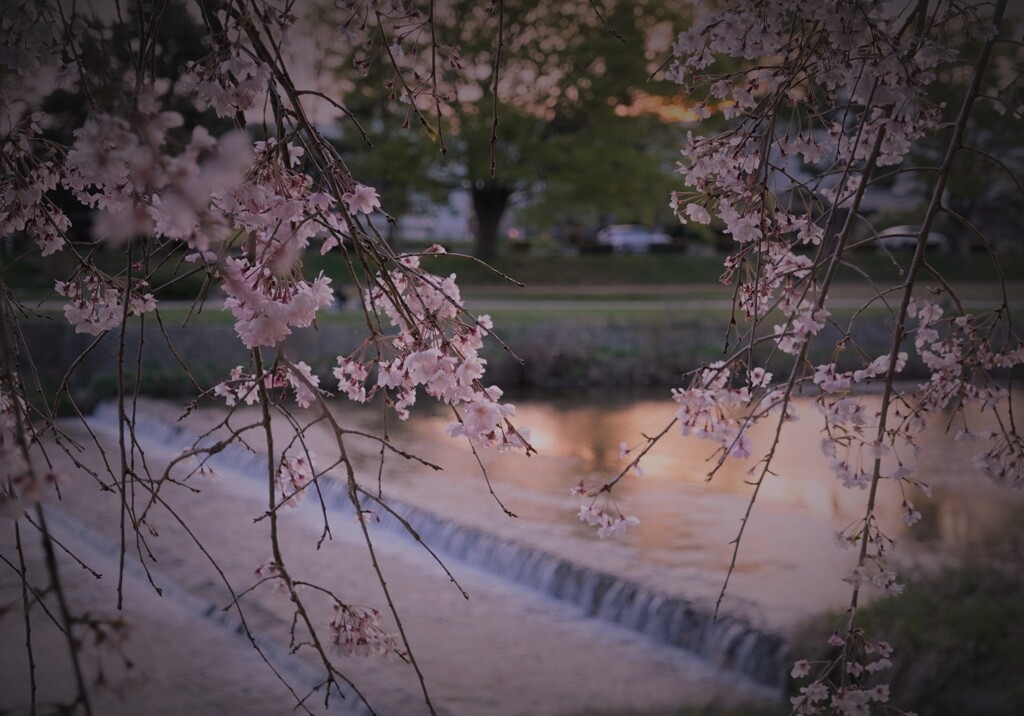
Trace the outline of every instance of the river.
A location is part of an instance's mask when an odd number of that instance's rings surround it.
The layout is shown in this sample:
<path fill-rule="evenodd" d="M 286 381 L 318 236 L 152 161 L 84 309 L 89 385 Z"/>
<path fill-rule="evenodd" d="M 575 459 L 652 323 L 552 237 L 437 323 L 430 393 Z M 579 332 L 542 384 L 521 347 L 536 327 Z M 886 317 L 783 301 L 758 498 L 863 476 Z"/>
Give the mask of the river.
<path fill-rule="evenodd" d="M 580 479 L 597 485 L 622 469 L 619 444 L 635 445 L 670 422 L 675 407 L 666 394 L 578 393 L 510 397 L 517 406 L 516 425 L 530 428 L 537 455 L 480 453 L 488 480 L 467 444 L 444 435 L 451 418 L 441 406 L 422 403 L 408 423 L 388 422 L 391 444 L 445 468 L 440 472 L 387 451 L 381 468 L 378 443 L 351 433 L 346 446 L 362 485 L 375 490 L 379 473 L 383 498 L 470 589 L 483 599 L 482 619 L 453 638 L 454 621 L 437 623 L 439 584 L 427 590 L 426 573 L 444 576 L 398 521 L 376 506 L 380 533 L 394 559 L 419 563 L 404 588 L 424 614 L 412 624 L 423 633 L 441 629 L 431 643 L 460 645 L 440 651 L 438 672 L 452 674 L 440 691 L 483 699 L 505 698 L 490 688 L 478 689 L 458 674 L 494 654 L 477 643 L 482 630 L 500 623 L 510 647 L 531 653 L 512 636 L 544 616 L 532 643 L 560 624 L 591 623 L 588 639 L 633 634 L 631 663 L 676 649 L 680 659 L 698 658 L 721 673 L 738 672 L 771 689 L 782 687 L 792 663 L 787 641 L 799 624 L 827 609 L 842 610 L 849 600 L 849 586 L 841 580 L 855 564 L 856 554 L 837 545 L 835 534 L 862 516 L 867 492 L 847 489 L 832 475 L 819 448 L 821 422 L 810 400 L 797 399 L 799 421 L 787 424 L 769 476 L 753 509 L 717 621 L 711 618 L 732 556 L 732 544 L 753 491 L 747 479 L 752 460 L 730 462 L 708 482 L 710 444 L 670 432 L 643 462 L 644 475 L 628 475 L 615 490 L 616 507 L 641 521 L 624 533 L 604 540 L 575 516 L 581 501 L 569 491 Z M 932 485 L 932 497 L 908 494 L 924 518 L 910 529 L 899 520 L 901 494 L 889 480 L 881 486 L 878 514 L 882 529 L 897 542 L 893 564 L 903 576 L 959 562 L 970 549 L 1004 537 L 1019 520 L 1022 497 L 992 485 L 972 468 L 970 444 L 953 441 L 948 415 L 934 421 L 922 437 L 918 475 Z M 301 511 L 285 514 L 286 524 L 304 523 L 312 536 L 327 518 L 340 545 L 359 544 L 344 479 L 336 471 L 319 482 L 322 510 L 311 497 Z M 135 432 L 170 455 L 224 415 L 221 408 L 200 409 L 181 425 L 172 422 L 172 405 L 144 402 Z M 242 499 L 250 501 L 265 493 L 265 456 L 232 447 L 210 461 L 230 478 L 196 505 L 208 505 L 212 494 L 224 494 L 222 511 Z M 371 433 L 380 409 L 338 401 L 332 408 L 341 425 Z M 308 444 L 322 466 L 335 461 L 339 449 L 322 420 L 308 434 Z M 249 542 L 224 520 L 212 539 Z M 111 427 L 117 412 L 108 403 L 90 422 Z M 353 590 L 352 571 L 338 573 L 325 561 L 319 573 L 346 580 L 346 590 Z M 768 444 L 768 425 L 753 434 L 753 455 Z M 552 663 L 528 677 L 535 682 L 563 671 Z M 286 442 L 289 424 L 277 419 L 278 447 Z M 672 662 L 682 673 L 697 675 L 692 662 Z M 565 678 L 559 676 L 544 692 L 550 701 Z M 684 699 L 683 691 L 668 686 L 663 698 Z M 459 670 L 450 667 L 457 654 L 471 657 Z M 565 636 L 551 637 L 547 649 L 560 648 Z M 980 416 L 970 415 L 973 428 L 984 427 Z M 243 409 L 238 425 L 256 416 Z M 869 414 L 879 397 L 866 395 Z M 506 601 L 499 614 L 492 609 L 498 599 Z"/>
<path fill-rule="evenodd" d="M 641 524 L 605 541 L 575 517 L 580 500 L 568 494 L 580 480 L 595 486 L 616 475 L 629 460 L 620 457 L 620 442 L 635 447 L 665 427 L 676 411 L 669 396 L 590 394 L 519 397 L 516 424 L 530 428 L 538 456 L 481 454 L 494 490 L 517 519 L 506 518 L 489 492 L 469 447 L 443 435 L 451 417 L 435 406 L 394 430 L 395 440 L 413 446 L 418 454 L 447 468 L 437 475 L 401 467 L 386 471 L 385 487 L 440 515 L 535 544 L 578 560 L 698 600 L 716 598 L 731 559 L 732 544 L 753 491 L 748 473 L 756 460 L 729 460 L 710 482 L 707 478 L 711 443 L 680 436 L 674 427 L 642 462 L 643 476 L 629 473 L 615 489 L 615 507 L 639 518 Z M 736 568 L 724 605 L 748 618 L 783 631 L 817 611 L 844 607 L 850 588 L 840 580 L 853 567 L 856 555 L 839 547 L 834 535 L 863 516 L 868 491 L 846 488 L 831 472 L 820 449 L 822 419 L 809 399 L 797 398 L 798 421 L 786 425 L 769 475 L 760 491 L 740 547 Z M 960 427 L 951 412 L 933 419 L 920 441 L 917 476 L 932 487 L 932 497 L 912 490 L 905 494 L 924 517 L 911 528 L 900 521 L 902 494 L 894 481 L 883 481 L 876 511 L 884 533 L 897 541 L 893 562 L 911 571 L 956 561 L 966 550 L 999 538 L 1021 513 L 1022 496 L 990 483 L 971 464 L 976 445 L 953 440 Z M 775 425 L 763 423 L 752 432 L 755 459 L 767 447 Z M 980 415 L 967 414 L 974 430 L 992 427 Z M 863 396 L 869 415 L 877 411 L 880 396 Z"/>

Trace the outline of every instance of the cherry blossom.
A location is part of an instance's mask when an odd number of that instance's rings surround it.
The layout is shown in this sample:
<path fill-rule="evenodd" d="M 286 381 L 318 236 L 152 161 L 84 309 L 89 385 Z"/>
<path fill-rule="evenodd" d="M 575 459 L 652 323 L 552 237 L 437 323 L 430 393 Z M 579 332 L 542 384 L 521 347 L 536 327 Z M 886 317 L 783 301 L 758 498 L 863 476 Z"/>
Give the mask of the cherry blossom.
<path fill-rule="evenodd" d="M 855 239 L 854 222 L 882 167 L 903 166 L 914 144 L 943 125 L 945 108 L 929 99 L 930 84 L 959 57 L 946 43 L 944 22 L 974 29 L 978 19 L 963 7 L 939 4 L 933 23 L 921 22 L 914 28 L 881 2 L 843 1 L 826 6 L 777 0 L 735 0 L 724 13 L 701 13 L 675 38 L 665 76 L 678 83 L 702 120 L 719 113 L 725 121 L 686 136 L 678 166 L 681 188 L 670 195 L 670 206 L 681 222 L 716 223 L 735 241 L 721 281 L 735 284 L 735 314 L 722 361 L 689 373 L 687 386 L 671 391 L 678 408 L 674 421 L 683 435 L 713 440 L 718 447 L 709 478 L 726 459 L 749 456 L 748 432 L 757 423 L 773 420 L 776 437 L 793 418 L 791 395 L 816 387 L 814 404 L 824 420 L 821 444 L 832 472 L 845 486 L 868 494 L 864 517 L 836 536 L 840 545 L 852 548 L 857 557 L 846 580 L 851 585 L 851 605 L 843 637 L 838 630 L 829 644 L 842 649 L 839 681 L 814 680 L 793 699 L 794 713 L 868 713 L 872 705 L 888 702 L 888 687 L 856 687 L 847 679 L 887 668 L 888 658 L 864 663 L 856 653 L 872 649 L 855 623 L 860 589 L 871 587 L 886 596 L 903 590 L 888 558 L 896 542 L 882 532 L 875 515 L 875 487 L 881 479 L 898 482 L 902 495 L 901 518 L 908 527 L 921 519 L 913 492 L 930 494 L 928 485 L 915 476 L 920 436 L 934 416 L 952 405 L 975 405 L 996 415 L 1002 429 L 977 438 L 987 443 L 975 461 L 980 470 L 997 482 L 1020 487 L 1024 448 L 1013 427 L 1011 396 L 999 377 L 1022 361 L 1022 341 L 1007 320 L 1008 306 L 983 314 L 968 313 L 942 280 L 930 299 L 914 298 L 926 247 L 922 242 L 939 208 L 945 176 L 940 176 L 907 280 L 863 306 L 888 310 L 892 338 L 890 351 L 870 356 L 829 306 L 834 271 Z M 772 476 L 774 445 L 750 473 L 755 491 Z M 897 382 L 913 361 L 928 372 L 928 379 L 910 388 Z M 868 409 L 863 390 L 871 385 L 882 394 L 882 407 Z M 754 349 L 770 340 L 774 345 L 772 371 Z M 580 519 L 600 523 L 600 509 L 584 504 Z M 960 68 L 981 78 L 985 60 Z M 729 576 L 737 561 L 746 521 L 738 534 Z M 799 661 L 792 676 L 810 676 L 809 663 Z M 810 360 L 815 350 L 830 348 L 832 359 Z M 600 488 L 608 493 L 628 469 Z M 990 42 L 999 34 L 994 27 L 981 34 Z M 960 129 L 973 98 L 966 97 Z M 775 373 L 784 377 L 767 391 Z M 741 346 L 729 353 L 734 334 Z M 596 494 L 580 485 L 578 494 Z"/>
<path fill-rule="evenodd" d="M 826 644 L 838 651 L 831 662 L 796 661 L 792 678 L 811 678 L 791 701 L 795 713 L 865 714 L 890 700 L 889 688 L 864 681 L 892 666 L 890 645 L 869 640 L 856 620 L 861 590 L 892 597 L 903 590 L 891 556 L 896 545 L 878 520 L 875 498 L 881 480 L 895 487 L 903 525 L 919 523 L 930 488 L 917 472 L 922 433 L 948 411 L 982 473 L 998 484 L 1024 488 L 1024 442 L 1017 434 L 1006 375 L 1024 363 L 1024 346 L 1010 319 L 1010 305 L 973 313 L 943 280 L 930 283 L 927 234 L 946 207 L 943 193 L 976 97 L 1013 110 L 984 85 L 986 57 L 962 59 L 948 43 L 959 28 L 990 50 L 1001 31 L 1000 11 L 943 2 L 899 10 L 880 0 L 798 3 L 791 0 L 732 0 L 723 12 L 697 8 L 673 42 L 664 70 L 702 123 L 682 139 L 670 208 L 680 221 L 715 226 L 733 241 L 721 280 L 733 286 L 735 313 L 720 360 L 687 373 L 671 392 L 676 414 L 662 432 L 621 444 L 622 472 L 604 485 L 580 481 L 571 494 L 584 500 L 576 516 L 605 539 L 640 523 L 620 510 L 612 494 L 619 480 L 643 475 L 642 460 L 663 436 L 711 441 L 710 478 L 729 459 L 750 459 L 753 494 L 775 474 L 774 447 L 756 456 L 751 436 L 760 427 L 779 436 L 798 419 L 793 397 L 808 392 L 823 425 L 820 440 L 832 478 L 864 500 L 864 515 L 835 536 L 849 556 L 850 608 Z M 157 77 L 159 17 L 138 17 L 139 31 L 56 2 L 14 2 L 0 14 L 0 145 L 0 237 L 45 257 L 66 258 L 53 286 L 74 331 L 96 337 L 158 318 L 164 291 L 152 266 L 179 255 L 229 313 L 249 360 L 202 394 L 228 407 L 223 428 L 251 451 L 266 450 L 266 512 L 274 557 L 254 570 L 294 604 L 293 647 L 318 650 L 328 692 L 344 680 L 321 643 L 343 655 L 399 657 L 415 667 L 403 635 L 387 633 L 379 610 L 347 605 L 326 590 L 292 578 L 275 534 L 281 506 L 296 507 L 319 476 L 303 432 L 318 420 L 331 423 L 317 357 L 290 354 L 295 330 L 314 327 L 341 282 L 361 296 L 366 335 L 358 349 L 331 358 L 338 393 L 359 404 L 376 399 L 404 421 L 422 393 L 439 402 L 453 416 L 446 432 L 477 448 L 533 452 L 528 429 L 515 426 L 516 410 L 488 380 L 483 344 L 497 338 L 492 320 L 465 303 L 454 273 L 425 272 L 417 255 L 397 255 L 370 219 L 384 208 L 379 191 L 354 174 L 308 113 L 307 99 L 318 93 L 300 88 L 289 69 L 293 6 L 260 2 L 201 8 L 203 56 L 187 58 L 180 78 Z M 834 305 L 836 272 L 854 247 L 878 239 L 863 202 L 888 178 L 915 170 L 912 149 L 944 127 L 952 132 L 948 160 L 935 168 L 933 199 L 921 216 L 920 244 L 894 287 L 878 286 L 852 320 Z M 33 463 L 36 441 L 56 429 L 49 411 L 26 399 L 15 294 L 5 286 L 0 301 L 5 344 L 0 381 L 0 514 L 16 519 L 55 493 L 60 476 Z M 397 0 L 365 4 L 342 2 L 338 39 L 360 50 L 360 68 L 389 57 L 393 97 L 435 137 L 444 137 L 420 111 L 431 104 L 439 124 L 453 119 L 433 70 L 417 72 L 415 37 L 432 24 L 434 10 Z M 53 118 L 41 109 L 41 87 L 78 91 L 87 105 L 67 147 L 50 137 Z M 132 445 L 107 461 L 112 485 L 140 479 L 158 506 L 165 481 L 134 473 L 147 468 Z M 361 505 L 362 471 L 345 454 L 346 427 L 331 425 L 360 530 L 382 514 Z M 940 74 L 962 72 L 974 78 L 958 120 L 930 94 Z M 881 351 L 864 347 L 853 325 L 862 310 L 883 310 L 891 344 Z M 302 263 L 314 240 L 356 269 L 343 276 L 311 272 Z M 81 651 L 72 627 L 93 623 L 96 635 L 120 643 L 119 629 L 64 615 L 71 659 Z M 63 191 L 91 212 L 91 230 L 84 233 L 58 204 Z M 262 440 L 230 422 L 242 406 L 259 406 Z M 194 475 L 214 477 L 205 459 L 212 433 L 190 448 Z M 312 593 L 333 597 L 332 619 L 312 618 L 304 600 Z M 299 432 L 292 442 L 274 442 L 270 415 L 283 416 Z M 211 131 L 181 101 L 233 123 L 234 129 Z M 964 405 L 993 417 L 996 430 L 975 430 Z M 99 251 L 128 256 L 122 270 L 104 270 Z M 1020 71 L 1008 60 L 995 68 L 1010 87 Z M 442 48 L 452 68 L 463 71 L 457 48 Z M 41 519 L 36 530 L 48 549 L 54 545 Z M 128 40 L 107 55 L 91 49 Z M 48 565 L 50 583 L 59 589 L 57 566 Z M 927 377 L 907 386 L 911 367 Z M 740 558 L 741 530 L 728 574 Z M 394 446 L 382 427 L 382 451 Z M 186 485 L 202 495 L 201 480 Z"/>
<path fill-rule="evenodd" d="M 452 406 L 456 420 L 446 430 L 453 437 L 466 437 L 474 446 L 531 452 L 528 429 L 515 427 L 510 420 L 515 416 L 515 406 L 501 403 L 502 391 L 496 386 L 485 386 L 482 381 L 487 363 L 478 353 L 494 325 L 489 316 L 466 317 L 455 274 L 443 278 L 421 271 L 418 256 L 404 256 L 387 276 L 379 275 L 363 299 L 367 309 L 387 316 L 397 333 L 378 344 L 377 381 L 371 391 L 382 390 L 395 396 L 391 403 L 401 420 L 409 418 L 408 408 L 415 403 L 417 390 L 421 388 L 430 396 Z M 361 383 L 369 373 L 365 367 L 357 367 L 349 358 L 339 358 L 338 380 L 345 380 L 342 390 L 360 401 L 365 397 Z M 398 297 L 389 292 L 390 286 L 398 289 Z"/>
<path fill-rule="evenodd" d="M 370 187 L 358 183 L 351 191 L 344 194 L 342 198 L 345 202 L 350 212 L 369 214 L 375 210 L 380 208 L 380 199 L 376 190 Z"/>
<path fill-rule="evenodd" d="M 280 494 L 281 504 L 294 508 L 298 506 L 305 496 L 306 492 L 305 488 L 313 481 L 313 470 L 309 460 L 305 454 L 297 455 L 286 455 L 282 457 L 276 476 L 277 488 Z"/>
<path fill-rule="evenodd" d="M 75 327 L 76 332 L 97 335 L 121 325 L 125 311 L 123 303 L 124 289 L 117 282 L 86 268 L 70 280 L 55 282 L 55 292 L 69 299 L 64 308 L 64 315 L 68 322 Z M 144 279 L 134 281 L 134 291 L 130 292 L 127 312 L 129 316 L 141 315 L 157 309 L 153 294 L 145 291 L 148 285 Z"/>
<path fill-rule="evenodd" d="M 409 655 L 399 646 L 400 642 L 398 637 L 382 630 L 382 616 L 378 610 L 342 604 L 339 602 L 334 604 L 334 614 L 329 626 L 333 645 L 344 656 L 396 658 L 406 660 Z"/>
<path fill-rule="evenodd" d="M 256 578 L 261 582 L 267 581 L 272 583 L 274 591 L 279 594 L 288 594 L 288 586 L 276 562 L 272 558 L 258 566 L 254 571 Z"/>
<path fill-rule="evenodd" d="M 627 516 L 620 514 L 613 514 L 603 509 L 598 508 L 592 505 L 582 505 L 579 511 L 579 519 L 589 525 L 597 528 L 597 534 L 599 538 L 613 536 L 624 531 L 627 527 L 637 525 L 641 522 L 634 516 Z"/>
<path fill-rule="evenodd" d="M 235 328 L 245 347 L 274 346 L 280 343 L 296 328 L 312 325 L 318 310 L 331 304 L 334 299 L 330 285 L 331 279 L 321 274 L 310 283 L 303 280 L 291 282 L 277 278 L 264 267 L 253 265 L 246 259 L 228 259 L 223 267 L 223 289 L 229 295 L 224 305 L 236 318 Z"/>
<path fill-rule="evenodd" d="M 212 107 L 219 117 L 229 117 L 253 108 L 266 91 L 270 77 L 270 68 L 264 63 L 259 63 L 240 53 L 228 56 L 212 57 L 204 63 L 190 62 L 176 87 L 177 92 L 187 95 L 194 95 L 196 105 L 200 108 Z"/>

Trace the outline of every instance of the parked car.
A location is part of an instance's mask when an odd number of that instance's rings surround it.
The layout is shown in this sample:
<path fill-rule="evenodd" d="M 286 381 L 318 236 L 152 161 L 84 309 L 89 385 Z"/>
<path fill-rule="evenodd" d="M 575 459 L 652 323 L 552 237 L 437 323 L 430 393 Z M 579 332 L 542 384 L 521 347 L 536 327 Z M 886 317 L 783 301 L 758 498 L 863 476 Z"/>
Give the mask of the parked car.
<path fill-rule="evenodd" d="M 639 225 L 613 225 L 600 230 L 596 236 L 596 244 L 604 246 L 611 246 L 613 251 L 621 253 L 635 253 L 646 252 L 654 245 L 664 245 L 670 243 L 671 239 L 667 234 Z"/>
<path fill-rule="evenodd" d="M 912 225 L 901 225 L 887 228 L 878 233 L 879 244 L 888 251 L 913 250 L 916 246 L 921 227 Z M 940 252 L 946 252 L 949 247 L 949 242 L 946 236 L 937 232 L 929 232 L 926 241 L 926 248 Z"/>

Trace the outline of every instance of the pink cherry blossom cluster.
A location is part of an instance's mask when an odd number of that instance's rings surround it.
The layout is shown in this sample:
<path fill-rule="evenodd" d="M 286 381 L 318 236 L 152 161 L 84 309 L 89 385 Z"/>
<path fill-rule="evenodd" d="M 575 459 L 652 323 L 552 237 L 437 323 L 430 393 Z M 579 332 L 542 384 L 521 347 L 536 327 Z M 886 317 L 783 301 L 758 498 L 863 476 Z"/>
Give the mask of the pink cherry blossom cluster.
<path fill-rule="evenodd" d="M 351 213 L 355 214 L 357 213 L 370 214 L 381 206 L 379 195 L 375 189 L 362 184 L 356 184 L 351 191 L 345 193 L 342 198 Z"/>
<path fill-rule="evenodd" d="M 579 508 L 578 515 L 579 520 L 592 527 L 596 527 L 598 538 L 603 538 L 621 533 L 629 527 L 638 525 L 641 521 L 636 516 L 626 515 L 619 510 L 612 497 L 612 487 L 626 474 L 631 471 L 638 477 L 644 477 L 639 463 L 646 451 L 641 450 L 637 455 L 612 483 L 601 485 L 588 484 L 588 480 L 582 479 L 570 489 L 570 494 L 575 497 L 585 498 Z M 620 443 L 620 454 L 622 458 L 627 458 L 632 451 L 626 443 Z M 654 443 L 648 438 L 648 447 Z"/>
<path fill-rule="evenodd" d="M 1016 488 L 1024 488 L 1024 440 L 1018 435 L 1006 432 L 1001 432 L 991 438 L 991 447 L 975 455 L 974 463 L 981 472 L 998 484 L 1004 485 Z"/>
<path fill-rule="evenodd" d="M 794 715 L 809 716 L 826 712 L 839 714 L 843 716 L 869 716 L 873 712 L 872 704 L 886 704 L 890 697 L 890 687 L 885 684 L 868 685 L 863 682 L 870 676 L 892 667 L 892 647 L 885 641 L 870 642 L 859 628 L 845 639 L 834 633 L 828 640 L 828 647 L 844 647 L 844 652 L 832 662 L 813 662 L 803 659 L 795 662 L 790 675 L 795 680 L 804 680 L 818 668 L 824 673 L 839 672 L 838 677 L 832 681 L 819 677 L 806 686 L 800 686 L 799 695 L 790 698 Z"/>
<path fill-rule="evenodd" d="M 746 386 L 735 388 L 730 387 L 731 370 L 722 363 L 715 363 L 695 376 L 691 387 L 684 389 L 673 389 L 672 398 L 679 406 L 676 416 L 682 436 L 692 436 L 718 443 L 722 451 L 735 457 L 748 457 L 750 453 L 750 439 L 744 430 L 745 420 L 744 411 L 751 398 L 750 389 Z"/>
<path fill-rule="evenodd" d="M 394 658 L 408 660 L 408 655 L 400 646 L 400 640 L 396 635 L 386 632 L 382 627 L 382 616 L 378 610 L 364 607 L 351 606 L 336 602 L 334 606 L 334 614 L 329 626 L 333 644 L 340 653 L 346 656 Z"/>
<path fill-rule="evenodd" d="M 252 58 L 239 53 L 224 57 L 212 56 L 204 62 L 189 62 L 175 89 L 183 95 L 194 94 L 196 106 L 201 109 L 212 108 L 219 117 L 232 117 L 237 113 L 252 109 L 265 94 L 270 78 L 270 68 L 264 63 L 256 62 Z"/>
<path fill-rule="evenodd" d="M 1002 321 L 998 314 L 992 313 L 987 315 L 963 314 L 939 321 L 943 310 L 933 302 L 911 302 L 907 314 L 918 317 L 918 325 L 914 335 L 916 349 L 922 361 L 932 372 L 931 380 L 920 388 L 920 405 L 922 410 L 935 411 L 957 398 L 979 403 L 984 409 L 992 409 L 1009 396 L 1006 390 L 991 380 L 979 381 L 977 376 L 986 376 L 995 371 L 1010 369 L 1024 362 L 1024 346 L 1013 340 L 992 340 L 1002 329 Z"/>
<path fill-rule="evenodd" d="M 1010 398 L 1007 389 L 986 378 L 994 371 L 1011 369 L 1024 363 L 1024 344 L 1010 340 L 992 340 L 1002 329 L 998 314 L 981 315 L 965 314 L 943 320 L 943 309 L 932 301 L 912 301 L 907 312 L 919 321 L 913 335 L 915 347 L 922 361 L 931 371 L 931 379 L 916 390 L 913 409 L 899 411 L 904 439 L 912 442 L 912 436 L 924 428 L 929 416 L 956 402 L 977 404 L 984 410 L 999 412 Z M 975 463 L 981 472 L 999 484 L 1019 488 L 1024 486 L 1024 447 L 1010 420 L 999 419 L 1003 429 L 984 433 L 965 430 L 963 435 L 986 440 L 989 446 L 975 455 Z"/>
<path fill-rule="evenodd" d="M 280 496 L 281 504 L 294 508 L 305 498 L 307 486 L 313 481 L 313 469 L 307 454 L 290 455 L 286 453 L 282 455 L 276 475 L 276 485 Z"/>
<path fill-rule="evenodd" d="M 306 327 L 312 325 L 318 310 L 331 304 L 334 298 L 330 285 L 331 279 L 321 274 L 311 282 L 298 278 L 284 278 L 274 275 L 268 267 L 244 258 L 228 258 L 221 269 L 222 287 L 228 295 L 225 305 L 236 318 L 235 329 L 242 342 L 250 349 L 259 346 L 277 346 L 297 327 Z"/>
<path fill-rule="evenodd" d="M 531 451 L 528 430 L 515 428 L 510 420 L 515 414 L 514 406 L 499 402 L 503 392 L 496 386 L 485 386 L 481 383 L 487 361 L 478 354 L 493 326 L 490 316 L 467 317 L 454 274 L 444 278 L 422 271 L 418 256 L 403 256 L 396 268 L 384 275 L 378 275 L 364 299 L 367 310 L 385 315 L 398 333 L 378 341 L 377 381 L 372 391 L 383 390 L 401 419 L 407 419 L 419 388 L 435 399 L 452 406 L 458 421 L 447 428 L 451 437 L 464 436 L 474 445 L 499 449 Z M 341 390 L 354 399 L 364 400 L 367 395 L 361 384 L 369 372 L 350 358 L 339 358 L 339 366 L 335 371 Z M 444 251 L 437 246 L 433 253 Z"/>
<path fill-rule="evenodd" d="M 263 387 L 268 391 L 291 388 L 295 402 L 299 407 L 306 408 L 313 404 L 317 399 L 319 391 L 319 379 L 305 362 L 301 361 L 291 366 L 280 366 L 262 375 Z M 247 405 L 254 405 L 260 401 L 258 376 L 246 373 L 242 366 L 236 366 L 230 373 L 229 379 L 218 384 L 212 389 L 212 393 L 224 400 L 226 405 L 231 407 L 243 402 Z"/>
<path fill-rule="evenodd" d="M 886 374 L 889 369 L 889 356 L 880 356 L 860 370 L 837 372 L 834 363 L 819 365 L 815 370 L 812 381 L 821 390 L 814 403 L 824 419 L 824 437 L 821 444 L 822 452 L 829 460 L 830 468 L 846 487 L 863 489 L 871 483 L 875 469 L 875 461 L 893 454 L 899 461 L 899 468 L 894 470 L 890 475 L 913 482 L 908 476 L 912 471 L 895 450 L 898 444 L 903 444 L 916 460 L 913 435 L 905 434 L 898 438 L 893 432 L 891 447 L 877 440 L 877 421 L 866 409 L 863 395 L 850 393 L 854 386 Z M 905 352 L 900 352 L 892 374 L 898 374 L 905 367 L 908 357 Z M 913 424 L 920 430 L 925 426 L 919 422 Z"/>
<path fill-rule="evenodd" d="M 596 527 L 598 538 L 603 538 L 621 533 L 628 527 L 637 525 L 641 522 L 637 517 L 624 515 L 616 510 L 611 512 L 591 504 L 580 505 L 578 516 L 580 520 L 589 526 Z"/>
<path fill-rule="evenodd" d="M 296 21 L 291 3 L 281 6 L 259 0 L 251 8 L 241 12 L 229 3 L 210 9 L 207 22 L 211 31 L 213 50 L 206 58 L 187 62 L 184 73 L 178 82 L 177 90 L 184 95 L 192 95 L 199 109 L 212 108 L 219 117 L 237 117 L 254 108 L 264 99 L 273 79 L 272 67 L 253 56 L 252 43 L 270 40 L 280 53 L 281 45 L 287 45 L 289 31 Z M 261 39 L 256 39 L 261 32 L 265 36 Z"/>
<path fill-rule="evenodd" d="M 900 594 L 904 587 L 898 582 L 896 573 L 890 569 L 889 556 L 895 546 L 895 541 L 883 533 L 873 515 L 866 520 L 855 522 L 843 531 L 836 534 L 836 544 L 843 548 L 857 549 L 864 548 L 864 560 L 844 577 L 843 581 L 858 590 L 865 586 L 871 586 L 884 596 Z"/>
<path fill-rule="evenodd" d="M 266 582 L 271 582 L 273 591 L 278 594 L 288 594 L 289 589 L 286 581 L 278 565 L 275 560 L 270 559 L 258 566 L 253 572 L 259 583 Z"/>
<path fill-rule="evenodd" d="M 47 195 L 60 184 L 61 174 L 59 167 L 63 157 L 63 151 L 39 139 L 42 131 L 40 124 L 45 118 L 44 113 L 32 113 L 23 118 L 3 140 L 3 152 L 0 158 L 0 166 L 3 170 L 0 179 L 0 238 L 23 231 L 34 240 L 42 256 L 51 256 L 64 246 L 64 236 L 70 227 L 70 222 L 65 214 Z"/>
<path fill-rule="evenodd" d="M 303 147 L 269 141 L 256 143 L 256 158 L 247 182 L 220 196 L 216 205 L 246 237 L 246 256 L 225 257 L 218 266 L 222 289 L 228 296 L 225 305 L 236 318 L 235 329 L 247 348 L 279 345 L 295 328 L 311 326 L 318 311 L 334 301 L 331 279 L 321 274 L 311 281 L 305 280 L 295 269 L 296 263 L 312 238 L 326 229 L 334 234 L 343 228 L 335 215 L 327 210 L 334 200 L 322 193 L 310 193 L 311 181 L 309 176 L 293 168 L 300 163 L 304 153 Z"/>
<path fill-rule="evenodd" d="M 168 148 L 169 132 L 182 126 L 184 120 L 178 112 L 160 110 L 171 83 L 165 80 L 157 80 L 144 86 L 136 96 L 136 120 L 132 124 L 119 115 L 93 114 L 75 133 L 75 143 L 67 154 L 63 182 L 83 204 L 97 209 L 92 232 L 98 240 L 122 243 L 137 236 L 154 236 L 167 239 L 188 241 L 194 247 L 204 250 L 226 239 L 230 223 L 218 206 L 219 198 L 244 182 L 252 156 L 248 141 L 241 132 L 231 132 L 216 140 L 202 126 L 192 129 L 191 138 L 180 154 L 173 155 Z"/>
<path fill-rule="evenodd" d="M 58 281 L 55 285 L 55 291 L 69 300 L 63 308 L 65 317 L 70 324 L 75 326 L 76 332 L 97 335 L 120 325 L 125 314 L 124 302 L 125 290 L 113 279 L 87 266 L 81 269 L 68 281 Z M 132 282 L 132 289 L 128 295 L 127 316 L 138 316 L 155 310 L 156 302 L 152 293 L 148 292 L 148 282 L 143 279 L 137 279 Z"/>
<path fill-rule="evenodd" d="M 228 407 L 233 407 L 241 401 L 248 405 L 252 405 L 259 401 L 259 396 L 256 378 L 245 373 L 240 365 L 231 370 L 229 379 L 218 384 L 212 389 L 213 394 L 223 399 Z M 282 386 L 285 382 L 278 380 L 277 374 L 271 373 L 264 376 L 265 386 L 269 389 Z"/>

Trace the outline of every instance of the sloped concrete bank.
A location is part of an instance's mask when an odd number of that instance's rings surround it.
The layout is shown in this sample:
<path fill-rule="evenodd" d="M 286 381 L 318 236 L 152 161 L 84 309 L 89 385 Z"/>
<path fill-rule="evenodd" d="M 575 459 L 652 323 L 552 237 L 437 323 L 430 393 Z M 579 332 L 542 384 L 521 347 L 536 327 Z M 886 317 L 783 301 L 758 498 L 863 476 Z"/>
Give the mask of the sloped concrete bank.
<path fill-rule="evenodd" d="M 511 351 L 492 340 L 483 352 L 488 362 L 488 380 L 505 388 L 649 387 L 679 385 L 681 374 L 722 357 L 726 335 L 720 320 L 697 315 L 687 319 L 639 322 L 621 318 L 594 320 L 547 318 L 501 327 L 501 337 Z M 141 365 L 140 393 L 157 396 L 192 395 L 225 379 L 233 366 L 248 364 L 248 355 L 229 322 L 196 322 L 186 326 L 149 322 L 144 330 L 133 323 L 125 333 L 126 382 L 133 387 Z M 99 338 L 77 333 L 61 319 L 29 322 L 24 331 L 25 339 L 45 391 L 50 392 L 60 386 L 69 367 L 81 353 L 88 351 L 68 379 L 71 395 L 83 412 L 89 412 L 101 399 L 116 394 L 119 335 L 116 331 Z M 366 335 L 365 326 L 330 322 L 318 327 L 295 332 L 286 343 L 288 354 L 311 365 L 327 384 L 337 356 L 351 353 L 362 345 Z M 869 356 L 887 352 L 888 326 L 880 319 L 862 320 L 853 339 Z M 821 334 L 817 359 L 829 361 L 841 333 L 831 327 Z M 912 359 L 903 376 L 910 378 L 924 376 L 923 367 Z"/>

